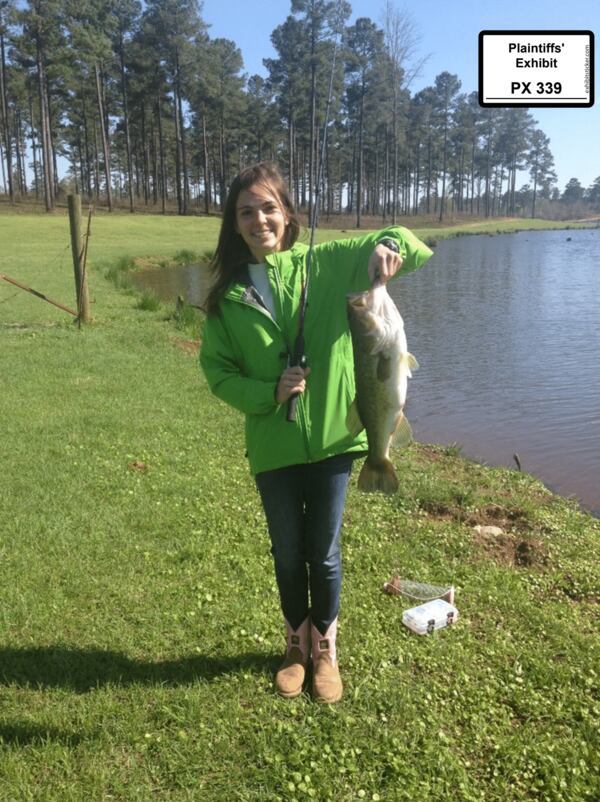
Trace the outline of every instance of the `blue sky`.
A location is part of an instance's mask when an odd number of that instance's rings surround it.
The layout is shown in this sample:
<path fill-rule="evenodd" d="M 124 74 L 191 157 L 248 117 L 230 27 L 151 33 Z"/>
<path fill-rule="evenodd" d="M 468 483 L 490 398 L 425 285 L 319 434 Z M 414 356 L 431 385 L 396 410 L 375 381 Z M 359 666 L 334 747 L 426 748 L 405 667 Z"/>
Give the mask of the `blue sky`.
<path fill-rule="evenodd" d="M 436 75 L 445 70 L 457 75 L 462 83 L 461 91 L 470 92 L 478 89 L 478 35 L 481 30 L 493 29 L 556 30 L 590 30 L 594 32 L 598 51 L 600 34 L 600 0 L 576 0 L 555 4 L 548 0 L 408 0 L 395 6 L 410 16 L 420 40 L 418 48 L 419 57 L 429 56 L 420 75 L 410 87 L 413 92 L 433 83 Z M 531 109 L 540 127 L 549 138 L 561 192 L 570 178 L 577 177 L 586 188 L 600 175 L 600 87 L 596 86 L 596 104 L 591 108 Z M 203 0 L 203 17 L 210 26 L 210 37 L 224 37 L 234 40 L 242 52 L 246 73 L 266 75 L 261 59 L 275 56 L 270 40 L 271 31 L 283 21 L 290 12 L 291 3 L 287 0 L 273 0 L 261 7 L 255 0 Z M 349 0 L 353 10 L 351 21 L 361 16 L 369 16 L 375 23 L 380 23 L 386 0 Z"/>

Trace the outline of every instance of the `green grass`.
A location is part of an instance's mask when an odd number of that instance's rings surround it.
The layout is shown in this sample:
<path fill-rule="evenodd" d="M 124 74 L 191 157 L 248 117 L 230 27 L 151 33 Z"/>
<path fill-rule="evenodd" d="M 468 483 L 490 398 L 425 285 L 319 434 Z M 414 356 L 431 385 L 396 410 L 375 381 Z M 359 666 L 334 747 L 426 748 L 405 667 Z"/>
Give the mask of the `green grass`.
<path fill-rule="evenodd" d="M 598 606 L 600 599 L 600 523 L 522 472 L 487 468 L 461 458 L 457 449 L 415 444 L 395 457 L 403 490 L 392 498 L 360 495 L 353 476 L 343 530 L 345 574 L 338 646 L 346 696 L 337 707 L 317 707 L 306 695 L 287 703 L 270 690 L 284 639 L 262 510 L 244 459 L 243 418 L 210 396 L 191 346 L 202 325 L 194 309 L 140 309 L 138 296 L 105 280 L 110 266 L 128 267 L 134 257 L 170 262 L 182 249 L 198 252 L 214 246 L 215 220 L 114 217 L 95 220 L 90 248 L 90 291 L 95 324 L 78 330 L 68 315 L 8 285 L 0 284 L 0 560 L 0 801 L 160 801 L 384 800 L 394 802 L 596 802 L 600 796 L 598 717 L 600 713 Z M 74 296 L 65 217 L 0 217 L 0 270 L 70 304 Z M 456 585 L 460 619 L 455 627 L 421 639 L 401 626 L 403 600 L 383 595 L 380 585 L 397 571 L 410 578 Z M 506 536 L 493 540 L 474 534 L 476 523 L 501 525 Z"/>

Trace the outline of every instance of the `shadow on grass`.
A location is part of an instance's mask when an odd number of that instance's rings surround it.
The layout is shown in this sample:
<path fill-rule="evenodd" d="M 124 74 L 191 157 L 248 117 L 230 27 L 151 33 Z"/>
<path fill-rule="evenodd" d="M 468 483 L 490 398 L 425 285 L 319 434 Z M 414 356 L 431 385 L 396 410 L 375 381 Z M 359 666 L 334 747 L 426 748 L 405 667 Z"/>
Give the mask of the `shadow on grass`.
<path fill-rule="evenodd" d="M 49 742 L 61 743 L 67 746 L 76 746 L 84 740 L 84 736 L 82 735 L 62 731 L 52 727 L 44 727 L 33 724 L 22 724 L 18 723 L 10 724 L 4 724 L 0 723 L 0 744 L 15 746 L 24 746 L 32 744 L 43 744 Z"/>
<path fill-rule="evenodd" d="M 124 686 L 139 684 L 170 686 L 189 684 L 198 680 L 210 680 L 221 675 L 245 672 L 275 672 L 280 658 L 259 653 L 248 653 L 222 658 L 206 656 L 200 654 L 161 662 L 146 662 L 133 659 L 122 653 L 104 650 L 70 648 L 58 645 L 28 649 L 8 648 L 0 649 L 0 684 L 27 687 L 65 688 L 82 693 L 107 685 Z"/>

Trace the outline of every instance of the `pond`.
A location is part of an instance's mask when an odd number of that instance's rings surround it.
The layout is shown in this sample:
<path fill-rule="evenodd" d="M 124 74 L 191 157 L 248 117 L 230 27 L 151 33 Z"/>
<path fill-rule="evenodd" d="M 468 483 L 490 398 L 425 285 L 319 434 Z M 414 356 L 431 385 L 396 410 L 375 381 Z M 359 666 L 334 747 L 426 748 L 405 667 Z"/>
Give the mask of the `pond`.
<path fill-rule="evenodd" d="M 590 511 L 600 514 L 600 240 L 600 229 L 530 232 L 498 236 L 472 236 L 440 241 L 433 258 L 420 270 L 388 285 L 405 321 L 409 347 L 421 365 L 409 386 L 408 415 L 418 441 L 460 445 L 465 455 L 491 465 L 516 466 L 516 453 L 524 470 L 535 475 L 556 492 L 577 497 Z M 206 285 L 206 272 L 200 267 L 150 271 L 137 275 L 135 280 L 165 300 L 174 300 L 179 293 L 192 303 L 199 303 Z"/>

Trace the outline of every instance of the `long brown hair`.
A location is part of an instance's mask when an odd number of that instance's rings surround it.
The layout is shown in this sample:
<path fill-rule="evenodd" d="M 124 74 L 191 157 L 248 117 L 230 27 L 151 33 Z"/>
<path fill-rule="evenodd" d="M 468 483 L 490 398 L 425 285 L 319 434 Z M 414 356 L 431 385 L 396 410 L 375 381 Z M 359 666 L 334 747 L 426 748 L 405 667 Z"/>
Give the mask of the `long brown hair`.
<path fill-rule="evenodd" d="M 264 186 L 278 199 L 288 219 L 282 242 L 281 250 L 288 250 L 296 241 L 300 231 L 300 223 L 292 202 L 288 189 L 276 165 L 270 162 L 260 162 L 241 171 L 232 182 L 225 204 L 217 247 L 210 265 L 214 281 L 204 304 L 208 315 L 216 313 L 220 301 L 242 265 L 254 259 L 244 239 L 236 230 L 236 207 L 239 194 L 257 184 Z"/>

